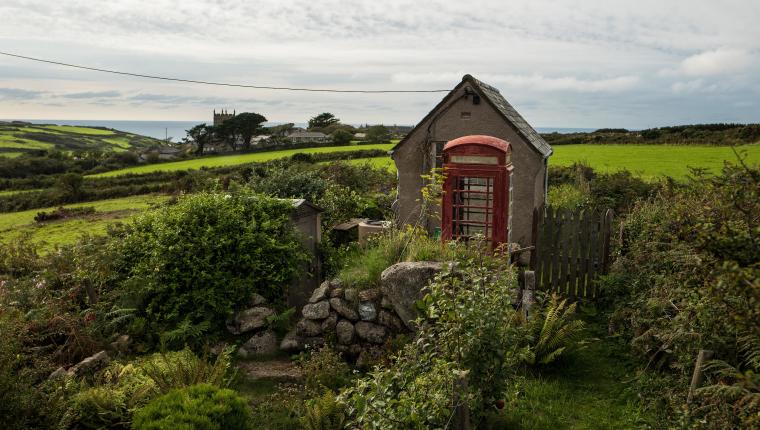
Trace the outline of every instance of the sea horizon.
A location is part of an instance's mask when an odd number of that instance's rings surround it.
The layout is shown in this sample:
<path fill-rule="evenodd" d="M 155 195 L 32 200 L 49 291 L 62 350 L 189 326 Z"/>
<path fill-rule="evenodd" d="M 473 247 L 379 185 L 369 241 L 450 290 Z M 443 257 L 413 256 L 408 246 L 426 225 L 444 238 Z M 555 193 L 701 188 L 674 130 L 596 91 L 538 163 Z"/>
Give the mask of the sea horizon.
<path fill-rule="evenodd" d="M 103 127 L 150 137 L 163 140 L 168 138 L 173 142 L 180 142 L 186 135 L 186 131 L 196 125 L 203 123 L 210 124 L 212 121 L 201 120 L 167 121 L 153 120 L 149 121 L 129 120 L 89 120 L 85 119 L 75 120 L 47 119 L 0 119 L 0 121 L 22 121 L 34 124 L 45 124 L 79 126 Z M 569 127 L 535 127 L 539 133 L 550 133 L 554 132 L 561 133 L 590 132 L 599 128 Z M 286 122 L 266 122 L 267 126 L 284 124 Z M 297 123 L 293 124 L 298 127 L 306 127 L 307 123 Z M 390 125 L 410 125 L 408 124 L 386 124 Z M 351 124 L 357 126 L 359 124 Z"/>

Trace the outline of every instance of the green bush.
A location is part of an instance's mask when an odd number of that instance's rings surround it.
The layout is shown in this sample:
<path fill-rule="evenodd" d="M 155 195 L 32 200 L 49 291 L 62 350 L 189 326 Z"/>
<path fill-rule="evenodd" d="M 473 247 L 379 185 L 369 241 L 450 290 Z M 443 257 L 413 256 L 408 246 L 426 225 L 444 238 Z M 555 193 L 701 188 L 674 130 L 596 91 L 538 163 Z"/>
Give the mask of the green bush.
<path fill-rule="evenodd" d="M 635 355 L 642 358 L 642 365 L 662 371 L 662 379 L 676 379 L 677 383 L 664 385 L 662 389 L 672 401 L 666 414 L 684 416 L 686 391 L 696 355 L 700 349 L 713 350 L 716 358 L 738 371 L 731 377 L 725 372 L 708 373 L 708 384 L 741 384 L 743 372 L 758 372 L 757 361 L 750 360 L 746 351 L 759 350 L 754 344 L 760 337 L 757 321 L 760 317 L 760 240 L 760 170 L 745 166 L 726 166 L 720 176 L 708 177 L 698 174 L 684 186 L 665 190 L 653 201 L 639 204 L 625 221 L 625 234 L 620 256 L 613 266 L 611 274 L 601 282 L 603 289 L 617 293 L 610 324 L 612 329 L 630 339 Z M 684 419 L 691 424 L 706 428 L 746 426 L 724 397 L 720 401 L 721 390 L 708 390 L 700 400 L 703 404 L 692 407 Z M 742 349 L 740 339 L 756 339 Z M 747 392 L 760 393 L 756 385 Z"/>
<path fill-rule="evenodd" d="M 468 390 L 458 390 L 459 399 L 469 405 L 476 425 L 483 417 L 485 410 L 497 399 L 502 397 L 519 366 L 529 355 L 529 332 L 520 322 L 512 307 L 513 290 L 516 286 L 516 277 L 510 266 L 500 258 L 492 258 L 464 250 L 460 253 L 455 271 L 450 269 L 441 273 L 427 289 L 428 293 L 420 303 L 424 316 L 417 321 L 418 330 L 416 338 L 410 343 L 386 366 L 379 366 L 365 378 L 360 379 L 342 394 L 341 401 L 347 405 L 353 425 L 366 429 L 406 428 L 413 429 L 446 428 L 451 421 L 453 412 L 454 384 L 460 378 L 468 379 Z"/>
<path fill-rule="evenodd" d="M 230 356 L 229 351 L 222 352 L 212 364 L 204 357 L 197 357 L 189 348 L 181 351 L 155 354 L 127 363 L 114 362 L 99 373 L 91 385 L 85 387 L 71 396 L 70 404 L 63 421 L 65 427 L 76 428 L 129 428 L 134 412 L 155 398 L 174 390 L 200 384 L 207 384 L 215 386 L 227 386 L 230 381 Z"/>
<path fill-rule="evenodd" d="M 235 391 L 228 389 L 220 389 L 207 384 L 201 384 L 193 386 L 174 390 L 154 400 L 136 412 L 132 428 L 136 430 L 185 430 L 242 430 L 252 428 L 250 411 L 244 399 L 239 396 Z"/>
<path fill-rule="evenodd" d="M 532 336 L 532 341 L 530 345 L 530 353 L 527 359 L 528 364 L 535 365 L 543 365 L 550 364 L 574 348 L 578 346 L 578 342 L 582 339 L 585 322 L 574 318 L 577 303 L 568 304 L 568 299 L 560 299 L 559 295 L 553 294 L 543 308 L 534 313 L 527 323 Z"/>
<path fill-rule="evenodd" d="M 306 389 L 311 393 L 320 393 L 326 390 L 337 391 L 349 383 L 351 379 L 351 373 L 350 369 L 344 360 L 329 346 L 325 346 L 302 357 L 300 361 L 300 366 L 304 376 L 305 384 Z"/>
<path fill-rule="evenodd" d="M 299 420 L 303 429 L 308 430 L 340 430 L 346 427 L 347 419 L 347 414 L 344 405 L 337 401 L 336 395 L 331 391 L 325 391 L 322 395 L 307 401 L 304 414 Z"/>
<path fill-rule="evenodd" d="M 145 336 L 155 333 L 165 333 L 164 340 L 180 345 L 186 342 L 200 341 L 204 333 L 221 331 L 227 318 L 237 309 L 247 304 L 253 292 L 260 294 L 274 303 L 279 303 L 286 295 L 286 289 L 305 256 L 290 220 L 292 203 L 242 191 L 228 193 L 200 193 L 182 197 L 177 204 L 143 214 L 118 235 L 113 243 L 121 259 L 116 262 L 126 280 L 124 284 L 129 294 L 121 307 L 138 309 L 136 322 L 142 325 L 144 332 L 135 334 Z"/>

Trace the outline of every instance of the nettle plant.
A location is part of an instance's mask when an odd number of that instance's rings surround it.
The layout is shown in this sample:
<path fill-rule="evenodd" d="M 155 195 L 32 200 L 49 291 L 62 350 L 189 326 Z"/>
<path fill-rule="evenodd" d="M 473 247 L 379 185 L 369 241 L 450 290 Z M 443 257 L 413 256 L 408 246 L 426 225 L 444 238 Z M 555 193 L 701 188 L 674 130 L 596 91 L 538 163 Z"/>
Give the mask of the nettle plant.
<path fill-rule="evenodd" d="M 462 250 L 458 262 L 439 274 L 427 289 L 427 294 L 419 304 L 422 316 L 417 320 L 418 332 L 416 339 L 405 347 L 392 361 L 391 366 L 379 367 L 342 394 L 341 400 L 346 403 L 354 424 L 362 428 L 408 428 L 412 429 L 445 428 L 449 426 L 458 403 L 467 403 L 475 421 L 479 421 L 493 402 L 502 397 L 519 366 L 530 354 L 524 339 L 528 338 L 527 328 L 518 322 L 518 315 L 512 308 L 512 296 L 517 285 L 515 272 L 502 257 L 491 257 L 478 252 Z M 468 381 L 466 389 L 459 382 L 464 379 Z"/>

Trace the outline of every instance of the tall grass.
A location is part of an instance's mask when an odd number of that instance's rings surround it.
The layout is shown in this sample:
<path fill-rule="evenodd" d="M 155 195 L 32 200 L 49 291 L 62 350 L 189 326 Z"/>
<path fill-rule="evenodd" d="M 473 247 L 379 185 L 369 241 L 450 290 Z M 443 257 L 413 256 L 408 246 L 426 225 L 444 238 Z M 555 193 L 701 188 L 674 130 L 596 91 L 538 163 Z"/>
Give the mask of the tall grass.
<path fill-rule="evenodd" d="M 338 274 L 338 278 L 343 286 L 358 288 L 371 288 L 379 286 L 381 273 L 388 267 L 396 263 L 406 261 L 444 261 L 453 258 L 453 251 L 451 247 L 443 245 L 440 241 L 429 237 L 425 231 L 420 228 L 407 226 L 404 230 L 393 228 L 383 233 L 371 236 L 364 245 L 355 245 L 344 258 L 345 264 Z"/>

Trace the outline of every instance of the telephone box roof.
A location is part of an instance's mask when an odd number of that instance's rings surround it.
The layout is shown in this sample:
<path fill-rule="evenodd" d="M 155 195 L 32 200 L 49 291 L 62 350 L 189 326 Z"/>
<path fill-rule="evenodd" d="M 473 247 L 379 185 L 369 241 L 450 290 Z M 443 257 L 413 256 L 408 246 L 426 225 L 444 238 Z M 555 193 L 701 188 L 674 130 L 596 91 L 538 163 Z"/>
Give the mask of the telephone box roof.
<path fill-rule="evenodd" d="M 444 147 L 444 151 L 447 151 L 459 146 L 466 145 L 476 145 L 487 146 L 505 153 L 510 152 L 510 144 L 504 140 L 492 136 L 482 135 L 468 135 L 449 141 Z"/>

